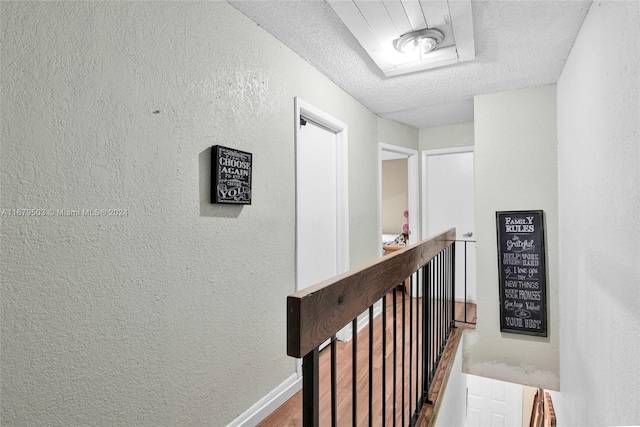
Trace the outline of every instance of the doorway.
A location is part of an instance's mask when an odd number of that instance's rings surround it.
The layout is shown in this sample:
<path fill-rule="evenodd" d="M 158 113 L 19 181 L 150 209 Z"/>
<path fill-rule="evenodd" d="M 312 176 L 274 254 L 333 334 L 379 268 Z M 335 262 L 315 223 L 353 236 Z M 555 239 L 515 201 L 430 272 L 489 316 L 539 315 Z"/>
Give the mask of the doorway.
<path fill-rule="evenodd" d="M 404 223 L 408 224 L 408 201 L 407 156 L 396 154 L 390 155 L 383 151 L 384 158 L 381 163 L 381 179 L 382 183 L 381 192 L 381 209 L 382 239 L 383 245 L 390 242 L 394 242 L 403 231 Z M 403 215 L 407 211 L 407 218 Z"/>
<path fill-rule="evenodd" d="M 384 161 L 393 160 L 406 159 L 406 174 L 405 178 L 407 195 L 406 207 L 398 212 L 398 215 L 402 215 L 404 209 L 408 210 L 408 218 L 402 218 L 402 222 L 408 222 L 409 230 L 409 244 L 419 243 L 421 234 L 420 230 L 421 226 L 419 218 L 419 183 L 418 160 L 418 151 L 385 143 L 380 143 L 379 175 L 380 179 L 379 186 L 380 217 L 381 225 L 380 223 L 381 245 L 384 243 L 385 235 L 394 233 L 386 233 L 383 226 L 383 198 L 382 194 L 383 178 L 382 166 Z M 400 234 L 401 230 L 399 229 L 395 232 L 396 236 Z"/>
<path fill-rule="evenodd" d="M 433 150 L 422 151 L 423 172 L 423 238 L 436 234 L 455 226 L 457 232 L 456 241 L 456 281 L 455 298 L 459 301 L 476 302 L 476 264 L 475 221 L 474 148 L 470 147 Z"/>
<path fill-rule="evenodd" d="M 296 97 L 294 101 L 295 105 L 296 194 L 296 290 L 301 290 L 345 271 L 349 268 L 348 189 L 347 149 L 348 133 L 347 125 Z"/>

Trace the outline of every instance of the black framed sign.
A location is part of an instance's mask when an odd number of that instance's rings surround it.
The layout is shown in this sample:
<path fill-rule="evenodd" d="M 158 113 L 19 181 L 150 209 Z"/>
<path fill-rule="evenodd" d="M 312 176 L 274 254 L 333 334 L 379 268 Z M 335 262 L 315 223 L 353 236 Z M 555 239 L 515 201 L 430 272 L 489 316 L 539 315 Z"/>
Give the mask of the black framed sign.
<path fill-rule="evenodd" d="M 499 286 L 500 302 L 500 319 L 501 331 L 506 332 L 547 337 L 547 301 L 544 228 L 543 210 L 534 211 L 518 211 L 496 212 L 498 247 Z"/>
<path fill-rule="evenodd" d="M 212 147 L 212 168 L 211 203 L 230 204 L 251 204 L 252 168 L 252 154 L 250 153 L 217 145 Z"/>

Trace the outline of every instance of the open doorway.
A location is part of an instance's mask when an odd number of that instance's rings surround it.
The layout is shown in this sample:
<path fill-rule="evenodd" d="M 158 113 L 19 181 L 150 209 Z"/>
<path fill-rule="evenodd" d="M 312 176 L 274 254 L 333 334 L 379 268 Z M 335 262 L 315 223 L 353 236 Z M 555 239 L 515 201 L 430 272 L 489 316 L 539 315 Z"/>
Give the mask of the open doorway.
<path fill-rule="evenodd" d="M 418 151 L 402 147 L 380 143 L 380 186 L 380 238 L 381 246 L 386 241 L 395 239 L 403 232 L 402 225 L 407 222 L 409 244 L 417 243 L 420 239 L 420 225 L 418 208 L 419 204 L 419 196 Z"/>
<path fill-rule="evenodd" d="M 381 193 L 381 209 L 382 239 L 383 245 L 393 242 L 398 243 L 399 239 L 402 239 L 402 243 L 405 243 L 404 233 L 408 231 L 408 181 L 407 177 L 408 161 L 408 156 L 383 151 L 381 171 L 382 180 Z"/>

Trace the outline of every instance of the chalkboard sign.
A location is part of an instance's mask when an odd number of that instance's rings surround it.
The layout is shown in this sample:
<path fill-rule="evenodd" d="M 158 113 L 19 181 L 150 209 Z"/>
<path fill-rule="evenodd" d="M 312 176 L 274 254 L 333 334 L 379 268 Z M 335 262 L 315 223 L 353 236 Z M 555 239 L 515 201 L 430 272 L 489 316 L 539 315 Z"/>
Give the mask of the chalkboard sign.
<path fill-rule="evenodd" d="M 212 147 L 212 172 L 211 203 L 232 204 L 251 204 L 252 166 L 252 154 L 218 145 Z"/>
<path fill-rule="evenodd" d="M 501 331 L 522 334 L 541 336 L 547 337 L 547 303 L 544 230 L 543 211 L 524 211 L 496 212 L 497 226 L 500 305 L 500 315 Z"/>

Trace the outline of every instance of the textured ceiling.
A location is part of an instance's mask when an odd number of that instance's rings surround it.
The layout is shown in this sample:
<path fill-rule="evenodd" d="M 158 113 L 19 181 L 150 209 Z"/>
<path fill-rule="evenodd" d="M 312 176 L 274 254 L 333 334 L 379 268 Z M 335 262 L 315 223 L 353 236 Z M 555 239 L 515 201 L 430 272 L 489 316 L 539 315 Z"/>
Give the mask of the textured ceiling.
<path fill-rule="evenodd" d="M 468 62 L 396 77 L 385 77 L 333 10 L 324 0 L 263 0 L 259 1 L 239 0 L 230 3 L 294 51 L 367 107 L 380 116 L 419 128 L 473 121 L 473 99 L 475 95 L 554 83 L 558 80 L 566 59 L 591 4 L 591 0 L 549 1 L 526 0 L 514 1 L 472 1 L 476 59 Z"/>

